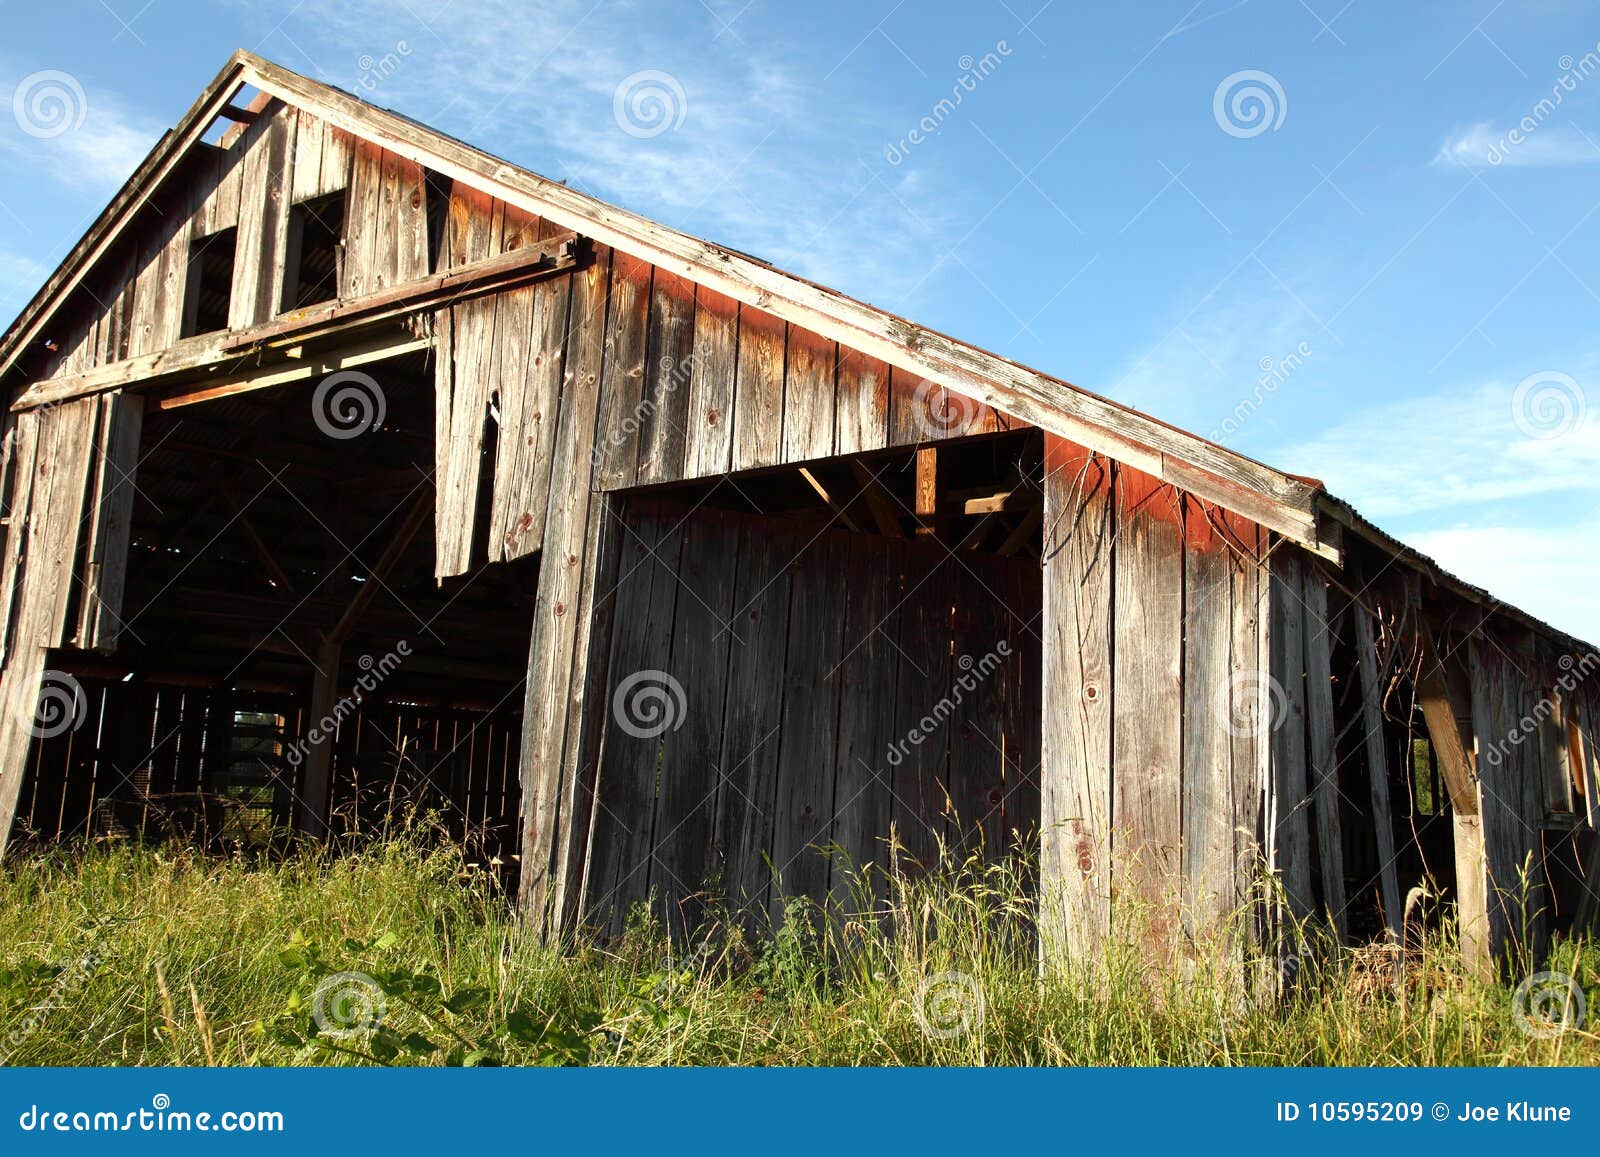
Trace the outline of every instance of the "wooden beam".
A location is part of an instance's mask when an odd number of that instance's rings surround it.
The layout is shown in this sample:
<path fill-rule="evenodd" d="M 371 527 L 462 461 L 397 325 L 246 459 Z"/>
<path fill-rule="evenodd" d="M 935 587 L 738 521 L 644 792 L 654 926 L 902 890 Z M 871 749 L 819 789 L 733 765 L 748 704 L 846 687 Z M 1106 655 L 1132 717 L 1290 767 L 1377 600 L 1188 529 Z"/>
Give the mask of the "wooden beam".
<path fill-rule="evenodd" d="M 997 553 L 1003 556 L 1013 556 L 1026 544 L 1033 533 L 1042 523 L 1045 503 L 1041 502 L 1028 509 L 1000 546 Z"/>
<path fill-rule="evenodd" d="M 1419 632 L 1421 660 L 1417 681 L 1417 694 L 1431 741 L 1455 811 L 1458 815 L 1475 816 L 1480 812 L 1474 772 L 1469 752 L 1470 741 L 1462 734 L 1459 721 L 1462 717 L 1470 718 L 1470 711 L 1458 712 L 1452 699 L 1443 667 L 1428 631 L 1424 629 Z"/>
<path fill-rule="evenodd" d="M 411 313 L 431 310 L 440 304 L 570 269 L 576 264 L 576 239 L 568 233 L 498 256 L 368 294 L 299 310 L 256 326 L 186 339 L 167 349 L 111 363 L 82 372 L 32 383 L 12 404 L 12 410 L 23 410 L 127 386 L 145 387 L 182 374 L 226 372 L 247 362 L 259 362 L 262 352 L 287 350 L 291 358 L 294 344 L 340 336 Z M 419 348 L 430 340 L 413 337 Z"/>
<path fill-rule="evenodd" d="M 844 507 L 832 497 L 828 490 L 809 468 L 803 467 L 798 470 L 800 475 L 829 508 L 840 522 L 852 531 L 859 531 L 859 528 L 850 517 Z"/>
<path fill-rule="evenodd" d="M 1128 464 L 1280 532 L 1313 552 L 1337 558 L 1338 550 L 1320 537 L 1315 501 L 1320 485 L 1279 472 L 1227 449 L 1054 378 L 931 331 L 737 253 L 678 232 L 516 167 L 413 122 L 252 55 L 247 57 L 249 82 L 337 127 L 554 222 L 794 324 Z"/>
<path fill-rule="evenodd" d="M 906 537 L 900 523 L 896 502 L 869 467 L 858 458 L 850 458 L 849 466 L 861 488 L 861 493 L 880 533 L 886 537 L 900 539 Z"/>
<path fill-rule="evenodd" d="M 973 516 L 1022 511 L 1042 507 L 1043 496 L 1036 491 L 1019 489 L 966 500 L 961 503 L 961 514 L 969 516 Z"/>
<path fill-rule="evenodd" d="M 396 357 L 432 347 L 432 338 L 389 336 L 332 351 L 304 361 L 276 365 L 248 373 L 207 382 L 201 387 L 160 397 L 154 403 L 159 410 L 171 410 L 238 394 L 323 377 L 334 372 Z"/>
<path fill-rule="evenodd" d="M 341 645 L 350 635 L 375 596 L 419 531 L 427 522 L 433 511 L 434 494 L 431 487 L 423 487 L 419 492 L 381 556 L 339 620 L 326 636 L 328 642 Z"/>

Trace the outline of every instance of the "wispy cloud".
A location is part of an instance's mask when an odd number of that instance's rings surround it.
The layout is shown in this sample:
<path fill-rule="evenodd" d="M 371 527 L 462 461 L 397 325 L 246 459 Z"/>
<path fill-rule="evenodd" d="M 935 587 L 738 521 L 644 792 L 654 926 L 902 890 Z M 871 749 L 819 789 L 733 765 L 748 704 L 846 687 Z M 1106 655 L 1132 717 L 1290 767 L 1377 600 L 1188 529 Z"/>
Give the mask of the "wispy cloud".
<path fill-rule="evenodd" d="M 1600 518 L 1592 518 L 1583 523 L 1549 528 L 1509 525 L 1459 527 L 1404 535 L 1406 541 L 1454 574 L 1484 588 L 1501 599 L 1587 641 L 1600 643 L 1600 605 L 1593 597 L 1594 575 L 1600 567 Z"/>
<path fill-rule="evenodd" d="M 1546 167 L 1600 164 L 1600 141 L 1573 125 L 1536 125 L 1530 128 L 1518 126 L 1499 128 L 1487 122 L 1480 122 L 1454 132 L 1442 143 L 1434 159 L 1435 164 L 1480 169 L 1499 167 Z"/>
<path fill-rule="evenodd" d="M 566 0 L 534 6 L 503 0 L 442 10 L 355 0 L 298 9 L 281 32 L 301 54 L 284 62 L 443 129 L 541 173 L 680 228 L 741 248 L 796 272 L 878 300 L 894 300 L 922 279 L 931 261 L 927 243 L 949 227 L 947 202 L 920 177 L 884 166 L 881 146 L 895 124 L 863 103 L 848 123 L 824 115 L 817 78 L 738 21 L 738 7 L 687 12 L 678 36 L 652 31 L 629 4 L 598 6 Z M 629 106 L 617 107 L 619 84 L 642 72 L 662 73 L 671 127 L 651 135 L 628 131 Z M 398 62 L 376 85 L 362 84 L 363 64 L 388 55 Z"/>
<path fill-rule="evenodd" d="M 1516 383 L 1496 381 L 1370 407 L 1304 441 L 1274 453 L 1271 458 L 1323 479 L 1330 489 L 1375 518 L 1407 518 L 1555 494 L 1600 494 L 1600 380 L 1579 374 L 1574 380 L 1578 389 L 1557 437 L 1537 437 L 1527 427 L 1540 428 L 1528 395 L 1519 402 Z"/>
<path fill-rule="evenodd" d="M 127 179 L 160 136 L 163 127 L 111 91 L 90 87 L 68 73 L 48 72 L 24 76 L 1 74 L 0 94 L 8 97 L 0 114 L 0 149 L 13 164 L 27 167 L 92 198 L 104 199 Z"/>

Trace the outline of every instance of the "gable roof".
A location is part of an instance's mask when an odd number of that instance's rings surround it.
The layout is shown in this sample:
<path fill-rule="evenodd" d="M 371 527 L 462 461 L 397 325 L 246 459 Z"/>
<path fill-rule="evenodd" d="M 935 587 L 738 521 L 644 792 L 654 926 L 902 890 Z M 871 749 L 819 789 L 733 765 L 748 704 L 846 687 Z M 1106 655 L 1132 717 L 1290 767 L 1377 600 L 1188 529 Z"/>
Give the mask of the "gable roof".
<path fill-rule="evenodd" d="M 0 339 L 0 375 L 9 373 L 74 287 L 109 249 L 153 190 L 174 170 L 242 86 L 249 85 L 370 142 L 606 245 L 634 256 L 1054 433 L 1244 515 L 1322 555 L 1338 558 L 1337 527 L 1330 527 L 1319 508 L 1320 483 L 1290 475 L 1120 404 L 718 245 L 692 237 L 511 164 L 399 114 L 369 104 L 348 93 L 291 72 L 248 52 L 238 51 L 174 128 L 167 132 L 94 224 Z"/>

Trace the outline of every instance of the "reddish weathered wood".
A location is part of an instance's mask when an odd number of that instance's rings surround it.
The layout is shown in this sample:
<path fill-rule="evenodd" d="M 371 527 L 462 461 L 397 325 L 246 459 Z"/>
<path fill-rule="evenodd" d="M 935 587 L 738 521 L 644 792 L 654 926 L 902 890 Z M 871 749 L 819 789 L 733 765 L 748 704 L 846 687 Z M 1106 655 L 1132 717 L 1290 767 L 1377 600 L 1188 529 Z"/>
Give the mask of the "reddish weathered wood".
<path fill-rule="evenodd" d="M 759 308 L 741 308 L 734 408 L 733 469 L 740 470 L 775 464 L 782 460 L 784 396 L 783 392 L 786 327 L 782 321 Z"/>

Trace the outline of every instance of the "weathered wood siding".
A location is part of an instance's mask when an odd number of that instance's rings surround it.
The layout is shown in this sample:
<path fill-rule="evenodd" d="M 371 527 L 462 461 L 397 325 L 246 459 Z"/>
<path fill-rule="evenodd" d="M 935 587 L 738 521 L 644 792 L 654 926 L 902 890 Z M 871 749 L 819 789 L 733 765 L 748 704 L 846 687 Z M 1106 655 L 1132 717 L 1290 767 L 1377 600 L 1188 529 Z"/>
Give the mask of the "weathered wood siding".
<path fill-rule="evenodd" d="M 693 511 L 637 493 L 622 500 L 605 690 L 587 709 L 604 714 L 584 910 L 596 922 L 615 931 L 632 905 L 653 898 L 656 913 L 678 931 L 691 924 L 706 893 L 719 894 L 741 911 L 770 905 L 777 916 L 789 895 L 853 907 L 858 873 L 889 868 L 891 831 L 902 841 L 895 863 L 904 871 L 932 858 L 939 841 L 1004 856 L 1014 836 L 1038 830 L 1038 568 L 1031 560 L 951 552 L 936 545 L 805 526 L 707 508 Z"/>
<path fill-rule="evenodd" d="M 1045 499 L 1041 929 L 1044 952 L 1089 958 L 1123 915 L 1142 921 L 1151 953 L 1161 957 L 1215 929 L 1217 921 L 1244 900 L 1270 834 L 1263 825 L 1266 765 L 1261 742 L 1270 703 L 1260 666 L 1266 537 L 1254 526 L 1144 475 L 1054 437 L 1047 437 Z"/>

